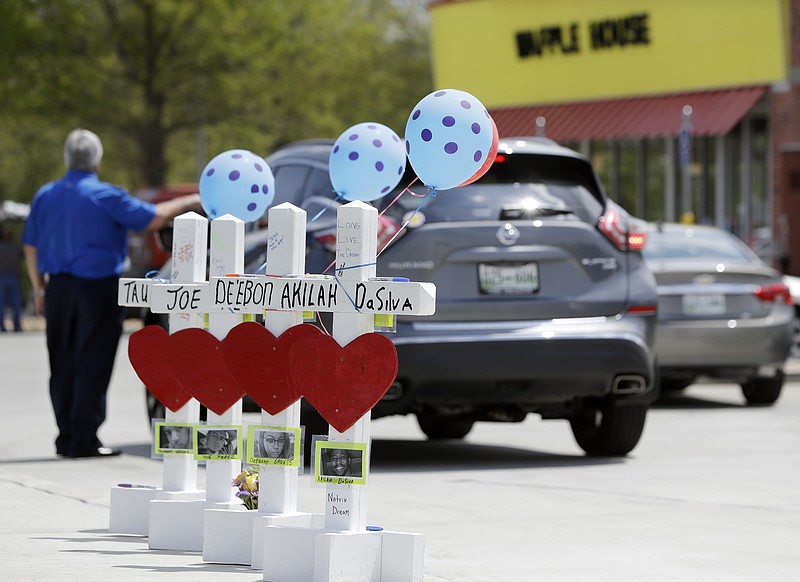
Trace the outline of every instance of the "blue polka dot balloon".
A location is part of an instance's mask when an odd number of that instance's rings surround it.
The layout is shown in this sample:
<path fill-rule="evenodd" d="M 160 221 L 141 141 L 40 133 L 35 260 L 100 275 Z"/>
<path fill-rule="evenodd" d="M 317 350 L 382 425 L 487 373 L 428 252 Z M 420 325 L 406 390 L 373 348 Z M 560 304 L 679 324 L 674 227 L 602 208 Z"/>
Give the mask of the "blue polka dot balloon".
<path fill-rule="evenodd" d="M 334 190 L 343 198 L 350 201 L 358 200 L 367 202 L 379 199 L 395 188 L 402 177 L 406 167 L 406 157 L 402 141 L 393 130 L 382 124 L 373 122 L 364 122 L 351 127 L 341 134 L 334 145 L 329 158 L 329 174 Z"/>
<path fill-rule="evenodd" d="M 408 119 L 405 132 L 406 150 L 410 164 L 424 185 L 437 190 L 446 190 L 459 186 L 480 170 L 486 160 L 491 154 L 494 130 L 491 118 L 487 110 L 477 98 L 467 92 L 452 89 L 434 91 L 421 100 L 414 108 Z"/>
<path fill-rule="evenodd" d="M 202 206 L 209 218 L 213 219 L 226 214 L 230 214 L 246 222 L 253 222 L 262 217 L 274 199 L 275 183 L 272 170 L 263 158 L 247 150 L 237 149 L 223 152 L 215 157 L 206 165 L 200 178 L 199 187 Z"/>

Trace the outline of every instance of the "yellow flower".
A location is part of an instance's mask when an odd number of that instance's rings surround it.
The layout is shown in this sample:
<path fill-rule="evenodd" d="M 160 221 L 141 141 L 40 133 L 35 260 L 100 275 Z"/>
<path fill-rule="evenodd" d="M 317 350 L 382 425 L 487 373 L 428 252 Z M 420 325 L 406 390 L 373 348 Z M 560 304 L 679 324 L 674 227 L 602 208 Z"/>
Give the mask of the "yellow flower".
<path fill-rule="evenodd" d="M 241 489 L 247 491 L 252 492 L 258 490 L 258 482 L 257 484 L 258 475 L 249 474 L 242 481 Z"/>

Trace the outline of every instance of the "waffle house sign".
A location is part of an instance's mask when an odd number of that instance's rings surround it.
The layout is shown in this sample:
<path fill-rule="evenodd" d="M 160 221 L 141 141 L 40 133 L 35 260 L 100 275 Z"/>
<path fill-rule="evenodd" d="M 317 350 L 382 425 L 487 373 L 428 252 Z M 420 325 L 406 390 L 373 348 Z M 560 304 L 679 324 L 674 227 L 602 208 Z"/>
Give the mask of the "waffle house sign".
<path fill-rule="evenodd" d="M 587 23 L 588 32 L 581 35 L 581 22 L 572 22 L 566 25 L 544 26 L 537 29 L 526 30 L 515 33 L 519 58 L 535 58 L 550 55 L 579 53 L 583 50 L 607 50 L 616 47 L 629 47 L 650 45 L 649 14 L 643 13 L 616 18 L 608 18 Z M 589 38 L 588 48 L 581 45 L 581 38 Z"/>
<path fill-rule="evenodd" d="M 479 96 L 488 108 L 636 96 L 774 83 L 787 79 L 788 10 L 786 0 L 606 0 L 476 0 L 441 1 L 430 4 L 434 80 L 437 87 L 456 87 Z"/>

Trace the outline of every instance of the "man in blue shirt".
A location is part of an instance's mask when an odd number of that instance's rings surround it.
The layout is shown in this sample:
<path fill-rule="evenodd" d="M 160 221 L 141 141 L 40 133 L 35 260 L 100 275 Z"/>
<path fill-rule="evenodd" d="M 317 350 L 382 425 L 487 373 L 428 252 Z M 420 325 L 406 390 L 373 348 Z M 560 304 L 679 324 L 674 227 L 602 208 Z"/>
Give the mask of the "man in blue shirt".
<path fill-rule="evenodd" d="M 121 188 L 98 180 L 97 173 L 104 152 L 98 135 L 84 129 L 76 129 L 69 134 L 65 142 L 64 155 L 67 172 L 61 179 L 44 185 L 34 197 L 23 235 L 25 259 L 36 300 L 37 313 L 45 315 L 50 368 L 50 394 L 59 432 L 55 442 L 57 454 L 73 458 L 117 456 L 120 450 L 103 447 L 96 434 L 106 415 L 106 394 L 122 329 L 123 309 L 117 305 L 118 278 L 124 267 L 128 230 L 160 229 L 176 216 L 186 211 L 202 209 L 198 193 L 155 205 L 138 200 Z"/>

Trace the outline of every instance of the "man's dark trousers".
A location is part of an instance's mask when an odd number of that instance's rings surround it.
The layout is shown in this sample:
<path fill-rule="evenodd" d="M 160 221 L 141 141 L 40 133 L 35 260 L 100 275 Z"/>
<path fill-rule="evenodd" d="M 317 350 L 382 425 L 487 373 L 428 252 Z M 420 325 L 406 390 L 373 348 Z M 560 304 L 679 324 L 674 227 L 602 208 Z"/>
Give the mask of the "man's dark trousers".
<path fill-rule="evenodd" d="M 45 299 L 46 334 L 50 365 L 50 394 L 59 432 L 56 442 L 57 454 L 77 456 L 90 453 L 102 445 L 96 434 L 106 415 L 106 395 L 122 330 L 123 309 L 117 304 L 118 278 L 86 279 L 65 275 L 54 275 L 49 278 Z"/>

